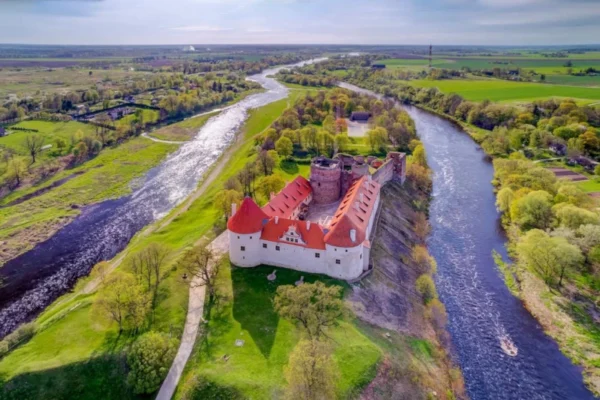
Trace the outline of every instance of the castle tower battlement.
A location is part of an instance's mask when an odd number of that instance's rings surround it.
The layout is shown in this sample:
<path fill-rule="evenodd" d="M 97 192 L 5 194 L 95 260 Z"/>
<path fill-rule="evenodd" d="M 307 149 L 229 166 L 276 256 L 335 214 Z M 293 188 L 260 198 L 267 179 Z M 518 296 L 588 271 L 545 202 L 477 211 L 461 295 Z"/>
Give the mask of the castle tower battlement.
<path fill-rule="evenodd" d="M 327 204 L 335 202 L 339 200 L 341 196 L 341 186 L 342 164 L 339 160 L 334 160 L 323 157 L 317 157 L 311 162 L 310 182 L 313 192 L 313 200 L 318 204 Z"/>

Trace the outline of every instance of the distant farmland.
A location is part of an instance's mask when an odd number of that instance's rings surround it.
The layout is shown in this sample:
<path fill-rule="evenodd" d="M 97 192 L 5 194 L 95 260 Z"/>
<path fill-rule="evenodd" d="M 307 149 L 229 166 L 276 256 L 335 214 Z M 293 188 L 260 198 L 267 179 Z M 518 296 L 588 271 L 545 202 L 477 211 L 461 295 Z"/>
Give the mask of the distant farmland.
<path fill-rule="evenodd" d="M 488 100 L 505 102 L 516 101 L 525 101 L 537 99 L 554 97 L 573 98 L 579 101 L 586 102 L 595 102 L 600 101 L 600 88 L 565 86 L 496 80 L 413 80 L 407 82 L 412 85 L 419 87 L 436 87 L 443 92 L 448 93 L 457 93 L 467 100 L 476 101 Z"/>

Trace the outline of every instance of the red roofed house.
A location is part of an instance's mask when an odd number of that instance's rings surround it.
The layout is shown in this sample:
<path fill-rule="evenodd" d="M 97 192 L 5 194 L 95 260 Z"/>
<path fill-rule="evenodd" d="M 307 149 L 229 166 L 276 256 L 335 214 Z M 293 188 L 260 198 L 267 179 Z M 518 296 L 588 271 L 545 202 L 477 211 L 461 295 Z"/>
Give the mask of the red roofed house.
<path fill-rule="evenodd" d="M 234 208 L 228 223 L 230 246 L 229 252 L 232 263 L 241 267 L 252 267 L 265 264 L 314 273 L 325 274 L 336 278 L 350 280 L 360 277 L 369 267 L 370 239 L 380 201 L 380 187 L 392 178 L 403 179 L 403 165 L 404 159 L 402 155 L 387 161 L 372 175 L 365 169 L 348 169 L 344 172 L 343 163 L 321 159 L 311 166 L 311 182 L 299 176 L 276 195 L 262 209 L 249 197 L 245 198 L 238 210 Z M 316 204 L 323 204 L 316 199 L 333 199 L 340 202 L 336 212 L 325 225 L 299 219 L 314 197 Z M 334 179 L 353 179 L 344 194 L 341 183 L 331 184 L 325 180 L 330 176 Z M 323 170 L 327 171 L 339 167 L 342 174 L 318 174 Z"/>

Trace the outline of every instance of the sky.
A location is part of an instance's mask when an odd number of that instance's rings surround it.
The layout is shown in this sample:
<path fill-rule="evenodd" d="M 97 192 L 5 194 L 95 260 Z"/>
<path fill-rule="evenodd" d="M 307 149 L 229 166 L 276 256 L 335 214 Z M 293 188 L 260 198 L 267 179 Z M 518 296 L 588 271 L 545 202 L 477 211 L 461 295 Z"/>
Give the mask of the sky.
<path fill-rule="evenodd" d="M 600 44 L 600 0 L 238 0 L 0 0 L 0 43 L 41 44 L 338 44 L 394 44 L 533 45 Z"/>

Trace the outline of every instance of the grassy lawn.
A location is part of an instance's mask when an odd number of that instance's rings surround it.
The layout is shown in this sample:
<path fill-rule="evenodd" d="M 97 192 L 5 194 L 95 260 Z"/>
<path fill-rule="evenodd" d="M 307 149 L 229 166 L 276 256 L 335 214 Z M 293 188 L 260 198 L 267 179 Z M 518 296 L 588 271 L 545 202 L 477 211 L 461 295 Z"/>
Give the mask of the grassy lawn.
<path fill-rule="evenodd" d="M 578 87 L 515 82 L 500 80 L 443 80 L 439 81 L 427 80 L 411 80 L 409 84 L 419 87 L 436 87 L 444 93 L 456 93 L 468 100 L 475 101 L 481 101 L 485 100 L 510 102 L 511 101 L 521 101 L 553 97 L 562 97 L 578 99 L 589 101 L 595 101 L 600 100 L 600 88 L 594 88 Z"/>
<path fill-rule="evenodd" d="M 276 282 L 269 282 L 265 277 L 275 269 L 267 266 L 249 269 L 232 267 L 227 260 L 220 276 L 219 292 L 222 299 L 208 311 L 210 319 L 206 327 L 206 333 L 196 347 L 192 362 L 188 368 L 186 378 L 175 398 L 180 398 L 196 378 L 210 382 L 219 387 L 226 387 L 248 398 L 280 398 L 286 383 L 283 372 L 290 353 L 302 335 L 301 329 L 286 320 L 280 319 L 273 307 L 274 296 L 279 285 L 292 285 L 303 276 L 306 282 L 322 281 L 328 284 L 345 285 L 330 278 L 278 268 Z M 337 386 L 340 398 L 347 398 L 355 390 L 369 383 L 375 375 L 375 367 L 381 356 L 381 350 L 358 330 L 352 321 L 342 321 L 339 326 L 329 331 L 334 349 L 334 358 L 341 373 Z M 240 348 L 234 344 L 239 339 L 245 342 Z M 205 393 L 196 393 L 196 398 L 204 398 Z"/>
<path fill-rule="evenodd" d="M 72 137 L 78 132 L 91 135 L 95 134 L 95 126 L 74 121 L 62 122 L 38 121 L 24 121 L 14 125 L 15 127 L 38 130 L 38 133 L 32 132 L 27 132 L 9 129 L 9 135 L 0 138 L 0 146 L 4 146 L 11 149 L 20 154 L 26 155 L 27 151 L 23 146 L 26 136 L 33 135 L 42 135 L 45 140 L 44 144 L 54 144 L 55 139 L 62 138 L 69 144 Z"/>
<path fill-rule="evenodd" d="M 592 178 L 590 180 L 577 183 L 577 185 L 581 188 L 586 192 L 600 192 L 600 180 Z"/>

